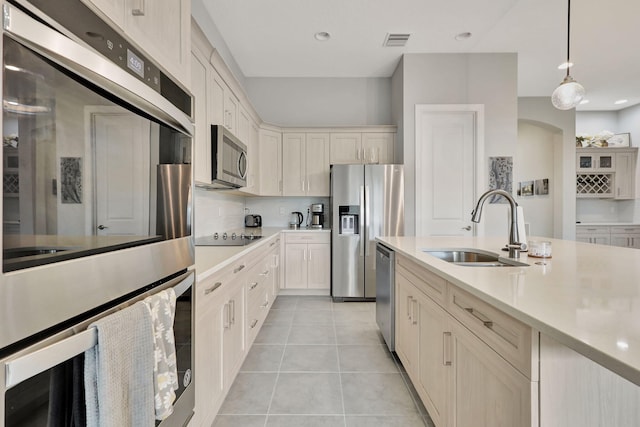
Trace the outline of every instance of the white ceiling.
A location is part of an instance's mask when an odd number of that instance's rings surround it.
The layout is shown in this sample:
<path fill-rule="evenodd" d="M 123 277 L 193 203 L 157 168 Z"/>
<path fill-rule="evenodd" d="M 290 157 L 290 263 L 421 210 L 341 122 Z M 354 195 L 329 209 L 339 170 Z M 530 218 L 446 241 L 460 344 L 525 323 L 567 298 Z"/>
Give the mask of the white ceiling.
<path fill-rule="evenodd" d="M 390 77 L 403 53 L 468 52 L 518 52 L 518 96 L 549 96 L 567 72 L 556 68 L 566 57 L 567 2 L 563 0 L 218 0 L 202 0 L 239 66 L 246 77 Z M 597 110 L 616 110 L 640 103 L 640 55 L 636 47 L 640 38 L 640 0 L 573 0 L 571 7 L 571 58 L 575 65 L 570 74 L 585 87 L 589 103 L 578 107 L 578 111 Z M 389 33 L 412 33 L 406 47 L 383 47 L 385 36 Z M 322 42 L 314 40 L 314 34 L 320 31 L 330 32 L 332 39 Z M 455 34 L 471 32 L 473 37 L 464 41 L 455 41 Z M 629 99 L 626 105 L 613 105 L 614 100 Z"/>

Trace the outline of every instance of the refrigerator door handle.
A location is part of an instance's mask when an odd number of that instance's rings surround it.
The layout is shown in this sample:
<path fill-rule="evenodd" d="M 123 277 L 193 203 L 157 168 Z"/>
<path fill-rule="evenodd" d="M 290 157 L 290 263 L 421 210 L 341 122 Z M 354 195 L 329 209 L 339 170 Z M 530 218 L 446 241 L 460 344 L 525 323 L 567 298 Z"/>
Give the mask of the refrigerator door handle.
<path fill-rule="evenodd" d="M 370 193 L 368 185 L 364 187 L 365 211 L 365 219 L 364 223 L 365 237 L 364 244 L 365 242 L 365 256 L 369 256 L 369 244 L 368 239 L 369 241 L 370 221 Z"/>
<path fill-rule="evenodd" d="M 361 209 L 359 217 L 359 222 L 360 244 L 360 255 L 361 257 L 365 256 L 365 246 L 367 242 L 366 237 L 366 229 L 364 216 L 366 215 L 364 211 L 365 207 L 365 187 L 360 185 L 360 209 Z"/>

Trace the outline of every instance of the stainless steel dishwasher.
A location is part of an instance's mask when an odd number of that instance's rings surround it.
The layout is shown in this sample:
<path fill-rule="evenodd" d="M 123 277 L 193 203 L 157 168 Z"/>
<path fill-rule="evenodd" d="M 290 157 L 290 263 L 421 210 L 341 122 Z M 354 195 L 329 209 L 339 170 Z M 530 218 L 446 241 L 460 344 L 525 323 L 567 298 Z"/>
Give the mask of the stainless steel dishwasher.
<path fill-rule="evenodd" d="M 390 351 L 395 351 L 395 265 L 395 255 L 394 251 L 380 243 L 377 243 L 376 248 L 376 320 L 385 341 Z"/>

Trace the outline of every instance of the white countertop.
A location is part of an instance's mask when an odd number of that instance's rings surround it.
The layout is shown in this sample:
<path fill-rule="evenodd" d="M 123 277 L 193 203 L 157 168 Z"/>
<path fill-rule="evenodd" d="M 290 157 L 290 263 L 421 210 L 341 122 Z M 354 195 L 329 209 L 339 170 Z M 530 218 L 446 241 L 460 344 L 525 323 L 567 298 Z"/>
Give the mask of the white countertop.
<path fill-rule="evenodd" d="M 527 267 L 477 267 L 457 266 L 421 252 L 423 248 L 474 248 L 488 250 L 505 257 L 507 253 L 500 250 L 506 243 L 506 238 L 486 237 L 382 237 L 378 240 L 487 302 L 633 382 L 640 386 L 640 250 L 636 249 L 599 245 L 563 240 L 533 237 L 529 240 L 552 241 L 552 259 L 533 258 L 522 252 L 520 261 L 531 265 Z"/>
<path fill-rule="evenodd" d="M 195 268 L 198 279 L 201 280 L 213 273 L 239 259 L 251 251 L 259 247 L 272 241 L 278 235 L 282 232 L 288 233 L 307 232 L 319 232 L 330 233 L 332 229 L 318 229 L 306 228 L 294 229 L 275 227 L 264 227 L 260 228 L 252 228 L 251 230 L 264 236 L 255 242 L 244 246 L 195 246 Z"/>
<path fill-rule="evenodd" d="M 629 222 L 579 222 L 581 223 L 576 223 L 576 226 L 635 226 L 640 225 L 639 223 Z"/>

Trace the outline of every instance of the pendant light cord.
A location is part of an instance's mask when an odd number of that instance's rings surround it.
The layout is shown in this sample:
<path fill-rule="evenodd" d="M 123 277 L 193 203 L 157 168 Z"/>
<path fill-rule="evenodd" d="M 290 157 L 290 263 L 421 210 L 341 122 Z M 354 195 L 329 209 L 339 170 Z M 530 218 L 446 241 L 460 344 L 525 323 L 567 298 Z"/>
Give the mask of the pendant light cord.
<path fill-rule="evenodd" d="M 568 13 L 567 34 L 567 61 L 566 76 L 568 77 L 570 73 L 569 74 L 570 65 L 569 67 L 570 61 L 570 14 L 571 8 L 570 6 L 571 0 L 568 0 Z"/>

